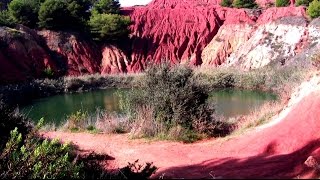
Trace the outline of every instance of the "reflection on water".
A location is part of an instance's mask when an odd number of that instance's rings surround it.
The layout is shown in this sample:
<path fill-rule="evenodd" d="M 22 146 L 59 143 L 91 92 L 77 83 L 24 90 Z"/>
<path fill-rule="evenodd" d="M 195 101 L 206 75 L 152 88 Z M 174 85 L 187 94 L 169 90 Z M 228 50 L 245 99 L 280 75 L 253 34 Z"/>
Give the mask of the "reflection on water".
<path fill-rule="evenodd" d="M 104 109 L 108 112 L 113 112 L 120 113 L 119 105 L 119 101 L 118 97 L 113 94 L 118 90 L 116 89 L 109 89 L 107 90 L 99 90 L 91 92 L 80 93 L 59 95 L 35 100 L 29 105 L 22 108 L 22 112 L 32 119 L 36 121 L 43 117 L 44 117 L 46 122 L 54 122 L 58 124 L 65 120 L 67 116 L 81 109 L 86 111 L 89 113 L 96 113 L 97 108 Z M 129 91 L 127 90 L 121 89 L 120 91 Z"/>
<path fill-rule="evenodd" d="M 67 115 L 74 113 L 80 109 L 88 111 L 90 113 L 95 113 L 97 108 L 105 109 L 108 112 L 113 112 L 120 113 L 119 102 L 118 97 L 114 94 L 118 89 L 110 89 L 106 90 L 99 90 L 91 92 L 59 95 L 35 100 L 29 105 L 22 108 L 22 112 L 37 122 L 41 117 L 45 118 L 46 122 L 54 122 L 58 124 L 65 120 Z M 208 101 L 216 104 L 216 111 L 217 113 L 226 117 L 230 117 L 248 114 L 250 111 L 260 107 L 264 102 L 275 100 L 276 96 L 271 94 L 253 91 L 233 90 L 219 90 L 221 91 L 212 92 Z M 121 89 L 119 91 L 126 92 L 129 90 Z"/>
<path fill-rule="evenodd" d="M 217 114 L 222 115 L 228 118 L 229 117 L 233 117 L 239 115 L 244 115 L 248 114 L 253 110 L 258 108 L 265 103 L 269 101 L 273 101 L 277 99 L 277 97 L 273 94 L 262 92 L 255 91 L 241 90 L 234 90 L 228 89 L 226 90 L 222 90 L 214 92 L 211 93 L 210 98 L 210 102 L 212 102 L 216 104 L 215 108 L 217 113 Z"/>

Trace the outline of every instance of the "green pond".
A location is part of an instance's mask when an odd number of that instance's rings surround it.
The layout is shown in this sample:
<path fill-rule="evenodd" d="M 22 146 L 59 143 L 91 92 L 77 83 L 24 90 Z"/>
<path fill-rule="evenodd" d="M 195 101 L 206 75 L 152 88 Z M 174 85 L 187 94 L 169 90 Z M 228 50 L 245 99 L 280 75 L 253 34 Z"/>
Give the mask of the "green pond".
<path fill-rule="evenodd" d="M 81 109 L 86 111 L 89 113 L 95 113 L 99 108 L 108 111 L 106 112 L 121 114 L 121 111 L 119 107 L 119 98 L 115 94 L 116 91 L 121 91 L 125 92 L 130 90 L 122 89 L 109 89 L 105 90 L 98 90 L 90 92 L 58 95 L 40 99 L 36 99 L 29 104 L 20 108 L 22 113 L 37 122 L 41 117 L 45 118 L 46 123 L 50 123 L 53 122 L 57 124 L 61 124 L 65 120 L 67 116 Z M 276 100 L 276 96 L 273 94 L 255 91 L 235 90 L 221 90 L 213 92 L 210 95 L 209 102 L 214 103 L 217 114 L 222 115 L 227 118 L 239 115 L 246 115 L 256 108 L 258 108 L 266 102 Z"/>

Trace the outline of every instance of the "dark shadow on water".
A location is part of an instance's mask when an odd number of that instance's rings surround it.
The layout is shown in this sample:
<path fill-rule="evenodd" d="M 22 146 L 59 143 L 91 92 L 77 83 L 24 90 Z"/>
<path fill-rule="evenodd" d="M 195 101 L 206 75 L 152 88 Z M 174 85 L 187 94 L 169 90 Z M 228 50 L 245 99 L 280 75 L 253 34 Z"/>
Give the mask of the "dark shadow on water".
<path fill-rule="evenodd" d="M 273 178 L 277 179 L 288 178 L 296 178 L 307 173 L 315 173 L 314 169 L 303 164 L 313 151 L 320 147 L 320 140 L 311 141 L 301 148 L 289 154 L 274 155 L 276 143 L 273 142 L 268 145 L 263 153 L 259 155 L 250 157 L 243 159 L 228 158 L 220 159 L 213 159 L 197 164 L 186 166 L 172 167 L 162 171 L 157 172 L 156 179 L 160 177 L 169 178 L 240 178 L 238 179 L 246 178 L 250 179 L 257 178 Z"/>

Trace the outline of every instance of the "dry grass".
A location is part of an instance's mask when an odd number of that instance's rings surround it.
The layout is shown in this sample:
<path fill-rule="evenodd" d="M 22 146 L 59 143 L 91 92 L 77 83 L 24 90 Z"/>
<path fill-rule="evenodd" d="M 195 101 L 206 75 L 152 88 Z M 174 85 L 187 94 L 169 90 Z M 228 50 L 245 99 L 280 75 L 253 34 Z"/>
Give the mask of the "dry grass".
<path fill-rule="evenodd" d="M 129 118 L 124 117 L 114 114 L 109 114 L 105 112 L 103 112 L 98 116 L 100 116 L 98 119 L 95 124 L 95 128 L 99 130 L 104 133 L 126 133 L 130 131 L 131 124 L 128 119 Z"/>
<path fill-rule="evenodd" d="M 137 112 L 136 116 L 132 123 L 132 127 L 130 132 L 130 136 L 133 138 L 152 137 L 165 131 L 165 126 L 156 120 L 153 115 L 153 111 L 152 107 L 148 106 L 142 106 L 138 108 L 136 112 Z"/>
<path fill-rule="evenodd" d="M 232 121 L 234 125 L 233 126 L 233 135 L 241 134 L 247 130 L 264 124 L 270 121 L 273 117 L 281 112 L 288 102 L 290 98 L 290 96 L 295 86 L 293 85 L 285 85 L 281 94 L 279 94 L 278 99 L 277 101 L 268 102 L 264 104 L 257 109 L 251 110 L 253 111 L 249 114 L 244 116 L 240 116 L 233 119 L 229 119 L 229 121 Z"/>

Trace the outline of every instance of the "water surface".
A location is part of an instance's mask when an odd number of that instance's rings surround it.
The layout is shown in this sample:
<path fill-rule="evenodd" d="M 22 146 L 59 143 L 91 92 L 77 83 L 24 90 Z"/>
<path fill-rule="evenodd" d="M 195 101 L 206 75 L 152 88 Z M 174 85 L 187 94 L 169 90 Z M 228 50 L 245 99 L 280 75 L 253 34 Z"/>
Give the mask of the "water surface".
<path fill-rule="evenodd" d="M 53 96 L 32 101 L 29 105 L 22 107 L 22 112 L 35 121 L 38 121 L 42 117 L 44 117 L 46 122 L 54 122 L 58 124 L 62 123 L 70 114 L 74 113 L 80 109 L 92 114 L 96 112 L 97 108 L 103 109 L 111 113 L 121 113 L 119 105 L 119 98 L 115 94 L 116 91 L 128 92 L 128 89 L 108 89 L 106 90 L 98 90 L 90 92 L 71 94 L 66 94 Z M 210 95 L 209 101 L 216 103 L 216 112 L 220 115 L 222 115 L 228 118 L 239 115 L 245 115 L 254 109 L 258 108 L 266 102 L 276 100 L 276 96 L 273 94 L 255 91 L 235 90 L 230 89 L 228 90 L 221 90 L 213 92 Z"/>

